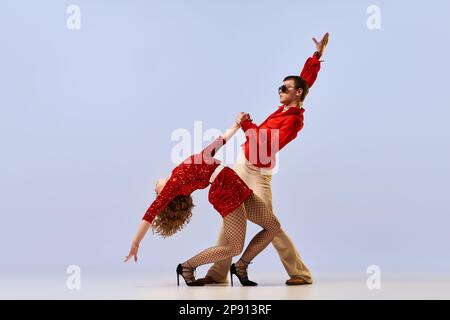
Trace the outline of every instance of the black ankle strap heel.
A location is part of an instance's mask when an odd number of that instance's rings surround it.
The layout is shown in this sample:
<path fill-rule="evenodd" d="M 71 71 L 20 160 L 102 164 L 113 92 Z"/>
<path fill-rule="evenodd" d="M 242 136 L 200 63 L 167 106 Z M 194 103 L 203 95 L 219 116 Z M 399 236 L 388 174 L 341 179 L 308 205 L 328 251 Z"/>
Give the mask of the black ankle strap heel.
<path fill-rule="evenodd" d="M 194 274 L 195 268 L 185 267 L 181 266 L 183 265 L 179 263 L 176 269 L 177 277 L 177 286 L 179 286 L 179 276 L 181 275 L 185 281 L 186 285 L 191 286 L 202 286 L 205 284 L 200 280 L 196 280 Z"/>
<path fill-rule="evenodd" d="M 230 270 L 231 284 L 233 287 L 233 275 L 235 275 L 239 280 L 242 286 L 255 286 L 258 284 L 248 279 L 247 269 L 247 265 L 246 267 L 237 267 L 234 263 L 230 266 Z"/>

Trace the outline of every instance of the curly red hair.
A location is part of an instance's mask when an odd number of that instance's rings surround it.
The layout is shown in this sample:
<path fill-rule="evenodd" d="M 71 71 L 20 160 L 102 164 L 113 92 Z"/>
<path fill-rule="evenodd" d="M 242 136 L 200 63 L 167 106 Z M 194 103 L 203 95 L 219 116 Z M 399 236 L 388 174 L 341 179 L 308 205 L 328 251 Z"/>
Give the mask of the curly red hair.
<path fill-rule="evenodd" d="M 178 195 L 158 214 L 152 222 L 153 233 L 159 234 L 161 237 L 165 238 L 170 236 L 182 229 L 185 225 L 189 223 L 192 216 L 192 209 L 194 206 L 193 201 L 191 196 Z"/>

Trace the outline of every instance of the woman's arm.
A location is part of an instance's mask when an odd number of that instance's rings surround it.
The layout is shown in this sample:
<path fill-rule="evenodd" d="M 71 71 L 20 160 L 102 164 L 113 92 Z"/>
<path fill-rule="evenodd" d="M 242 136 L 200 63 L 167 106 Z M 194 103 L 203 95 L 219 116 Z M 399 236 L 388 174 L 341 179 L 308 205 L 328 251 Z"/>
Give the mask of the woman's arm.
<path fill-rule="evenodd" d="M 140 243 L 145 236 L 147 232 L 151 225 L 148 221 L 142 219 L 138 230 L 132 243 L 129 253 L 125 258 L 124 262 L 127 262 L 130 258 L 134 257 L 135 262 L 137 262 L 137 255 Z"/>
<path fill-rule="evenodd" d="M 231 126 L 223 133 L 218 137 L 203 150 L 202 153 L 203 154 L 205 159 L 209 159 L 213 157 L 222 146 L 237 132 L 241 126 L 239 121 L 243 121 L 241 119 L 245 113 L 241 112 L 242 113 L 239 113 L 237 118 L 233 125 Z"/>
<path fill-rule="evenodd" d="M 243 125 L 246 121 L 252 121 L 249 114 L 244 112 L 239 112 L 236 117 L 235 123 L 221 135 L 223 139 L 224 139 L 226 143 Z"/>
<path fill-rule="evenodd" d="M 145 236 L 151 225 L 152 224 L 145 220 L 141 220 L 138 230 L 132 243 L 138 246 L 139 246 L 140 243 Z"/>
<path fill-rule="evenodd" d="M 137 253 L 140 243 L 146 234 L 152 223 L 154 219 L 161 211 L 165 207 L 179 194 L 179 185 L 178 181 L 171 176 L 160 193 L 147 210 L 142 219 L 138 230 L 132 243 L 130 251 L 128 255 L 125 259 L 125 262 L 134 256 L 134 260 L 137 261 Z"/>
<path fill-rule="evenodd" d="M 236 121 L 234 124 L 223 133 L 222 132 L 221 136 L 225 141 L 225 143 L 238 131 L 241 126 Z"/>

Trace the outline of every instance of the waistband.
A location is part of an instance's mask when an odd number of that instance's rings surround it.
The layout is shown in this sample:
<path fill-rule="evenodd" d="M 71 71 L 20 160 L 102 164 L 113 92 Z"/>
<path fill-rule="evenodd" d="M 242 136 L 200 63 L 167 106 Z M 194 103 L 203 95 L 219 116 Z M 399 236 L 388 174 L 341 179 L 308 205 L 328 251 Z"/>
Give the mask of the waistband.
<path fill-rule="evenodd" d="M 257 172 L 258 174 L 270 176 L 273 174 L 273 169 L 269 168 L 262 168 L 258 167 L 251 163 L 246 159 L 245 153 L 242 149 L 242 151 L 237 158 L 235 166 L 236 165 L 242 165 L 246 167 L 249 171 Z"/>
<path fill-rule="evenodd" d="M 224 166 L 220 164 L 219 164 L 214 171 L 211 176 L 209 180 L 210 183 L 212 183 L 217 176 L 225 167 L 226 166 Z"/>

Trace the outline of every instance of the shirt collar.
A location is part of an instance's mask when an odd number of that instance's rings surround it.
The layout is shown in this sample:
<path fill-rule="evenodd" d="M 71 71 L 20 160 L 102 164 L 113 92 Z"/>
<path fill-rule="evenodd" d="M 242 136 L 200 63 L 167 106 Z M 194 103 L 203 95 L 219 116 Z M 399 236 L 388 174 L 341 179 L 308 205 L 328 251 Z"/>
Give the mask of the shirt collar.
<path fill-rule="evenodd" d="M 282 106 L 279 106 L 278 112 L 283 114 L 284 115 L 289 115 L 293 114 L 294 115 L 298 115 L 304 112 L 304 108 L 292 107 L 287 110 L 284 113 L 283 110 L 285 106 L 284 105 L 280 105 Z"/>

